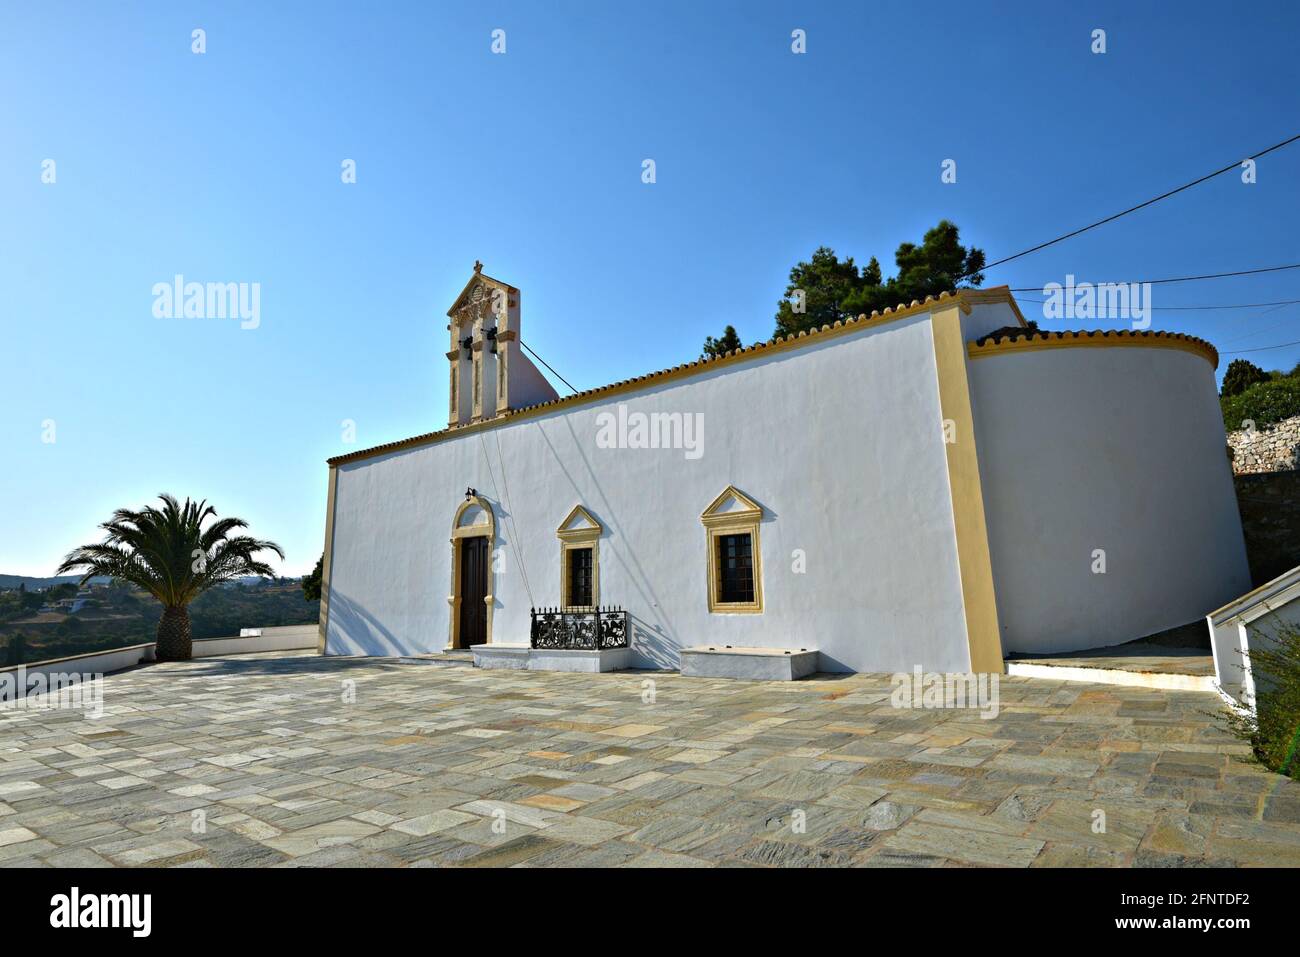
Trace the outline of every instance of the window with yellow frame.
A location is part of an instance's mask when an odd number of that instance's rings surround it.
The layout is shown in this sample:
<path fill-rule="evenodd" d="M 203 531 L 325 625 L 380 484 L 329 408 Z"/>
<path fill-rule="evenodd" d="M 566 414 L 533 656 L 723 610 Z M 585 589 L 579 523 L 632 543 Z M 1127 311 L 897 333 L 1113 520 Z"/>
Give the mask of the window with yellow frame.
<path fill-rule="evenodd" d="M 576 505 L 556 530 L 561 546 L 561 601 L 564 606 L 579 609 L 595 608 L 599 603 L 599 541 L 604 529 L 582 505 Z"/>
<path fill-rule="evenodd" d="M 706 533 L 708 581 L 708 604 L 710 613 L 761 613 L 763 609 L 761 555 L 759 531 L 763 513 L 762 507 L 733 486 L 729 486 L 706 508 L 701 517 Z"/>

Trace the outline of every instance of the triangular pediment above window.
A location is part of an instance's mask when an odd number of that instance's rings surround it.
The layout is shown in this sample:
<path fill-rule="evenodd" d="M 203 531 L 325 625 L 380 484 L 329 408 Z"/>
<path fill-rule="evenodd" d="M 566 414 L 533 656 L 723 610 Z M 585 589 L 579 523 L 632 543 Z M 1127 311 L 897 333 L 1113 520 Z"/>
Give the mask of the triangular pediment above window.
<path fill-rule="evenodd" d="M 582 505 L 576 505 L 556 530 L 558 536 L 568 539 L 593 538 L 599 537 L 603 533 L 603 528 Z"/>
<path fill-rule="evenodd" d="M 761 519 L 764 510 L 759 504 L 733 486 L 728 486 L 703 512 L 701 518 L 705 525 L 746 519 L 753 520 Z"/>

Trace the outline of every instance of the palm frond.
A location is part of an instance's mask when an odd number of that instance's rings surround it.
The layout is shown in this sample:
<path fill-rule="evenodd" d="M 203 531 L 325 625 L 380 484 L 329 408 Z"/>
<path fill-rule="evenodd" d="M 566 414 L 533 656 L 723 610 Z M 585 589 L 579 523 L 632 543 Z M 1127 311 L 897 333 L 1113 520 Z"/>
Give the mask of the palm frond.
<path fill-rule="evenodd" d="M 204 500 L 196 502 L 187 498 L 183 504 L 170 494 L 161 493 L 161 508 L 150 505 L 138 510 L 116 509 L 110 519 L 99 527 L 105 534 L 104 541 L 75 549 L 67 554 L 57 573 L 84 569 L 82 583 L 98 575 L 115 577 L 140 587 L 168 607 L 184 606 L 208 588 L 225 581 L 249 575 L 274 576 L 272 566 L 255 558 L 259 552 L 271 551 L 284 558 L 283 550 L 274 542 L 231 533 L 248 527 L 244 520 L 233 517 L 218 519 L 216 510 Z"/>

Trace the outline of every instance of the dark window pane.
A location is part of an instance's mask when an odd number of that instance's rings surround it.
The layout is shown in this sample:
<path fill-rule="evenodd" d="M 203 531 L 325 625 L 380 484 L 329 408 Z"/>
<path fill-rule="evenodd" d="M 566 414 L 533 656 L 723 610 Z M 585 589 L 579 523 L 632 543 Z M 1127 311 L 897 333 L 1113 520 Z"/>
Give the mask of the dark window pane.
<path fill-rule="evenodd" d="M 592 606 L 592 572 L 593 550 L 589 548 L 575 548 L 567 550 L 569 566 L 568 572 L 569 592 L 565 603 L 574 606 Z"/>
<path fill-rule="evenodd" d="M 721 535 L 717 537 L 718 597 L 720 603 L 753 603 L 755 599 L 751 544 L 751 534 Z"/>

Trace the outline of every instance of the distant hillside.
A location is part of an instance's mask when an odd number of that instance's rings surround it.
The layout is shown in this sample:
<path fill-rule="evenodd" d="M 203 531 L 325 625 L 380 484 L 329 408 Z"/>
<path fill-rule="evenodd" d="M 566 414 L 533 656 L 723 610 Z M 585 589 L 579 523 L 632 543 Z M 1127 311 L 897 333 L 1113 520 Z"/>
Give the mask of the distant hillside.
<path fill-rule="evenodd" d="M 18 575 L 0 574 L 0 589 L 17 588 L 21 583 L 25 583 L 27 589 L 45 588 L 68 583 L 76 584 L 80 581 L 80 575 L 69 575 L 44 578 Z M 246 586 L 264 584 L 266 580 L 257 576 L 246 576 L 235 580 L 231 583 Z M 90 579 L 90 584 L 107 584 L 112 580 L 106 576 L 97 576 Z M 299 577 L 278 580 L 284 582 L 300 582 Z"/>
<path fill-rule="evenodd" d="M 161 609 L 157 601 L 132 587 L 117 585 L 98 592 L 74 614 L 53 607 L 46 611 L 47 599 L 30 591 L 24 595 L 12 590 L 0 593 L 0 667 L 154 641 Z M 241 629 L 316 623 L 319 615 L 319 601 L 305 601 L 299 580 L 282 580 L 220 585 L 200 595 L 190 607 L 193 638 L 237 636 Z M 68 586 L 57 579 L 27 578 L 29 582 L 51 581 Z M 20 576 L 8 576 L 12 579 L 25 580 Z"/>
<path fill-rule="evenodd" d="M 27 589 L 44 588 L 66 583 L 77 583 L 81 577 L 77 575 L 69 575 L 45 578 L 4 574 L 0 574 L 0 589 L 9 588 L 18 588 L 20 584 L 25 584 Z M 92 584 L 105 584 L 109 583 L 109 578 L 101 576 L 90 579 Z"/>

